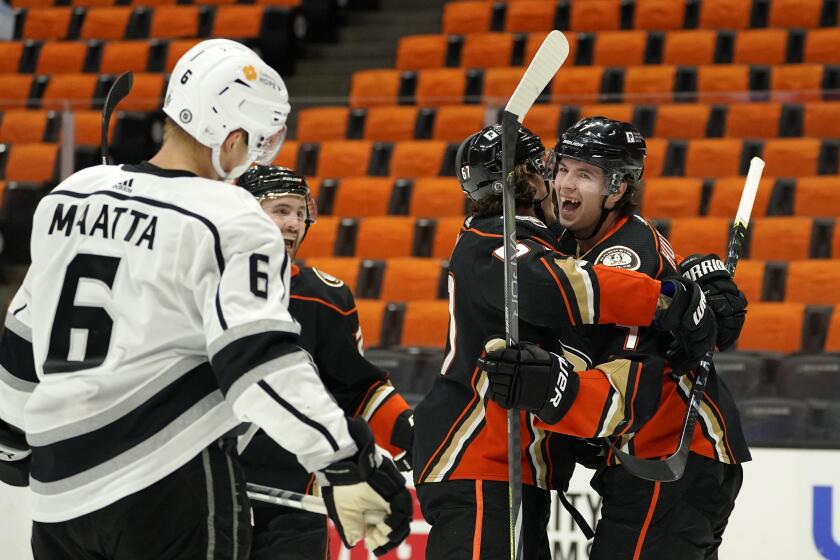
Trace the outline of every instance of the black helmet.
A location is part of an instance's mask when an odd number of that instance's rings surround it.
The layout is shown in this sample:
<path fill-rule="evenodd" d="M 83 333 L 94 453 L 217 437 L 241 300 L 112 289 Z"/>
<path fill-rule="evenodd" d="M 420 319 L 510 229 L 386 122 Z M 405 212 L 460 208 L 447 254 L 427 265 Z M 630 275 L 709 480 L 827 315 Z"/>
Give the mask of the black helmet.
<path fill-rule="evenodd" d="M 306 201 L 305 233 L 311 224 L 315 223 L 317 216 L 317 209 L 309 188 L 304 177 L 287 168 L 276 166 L 257 165 L 250 168 L 238 178 L 236 184 L 249 192 L 260 202 L 264 200 L 290 195 L 299 195 Z"/>
<path fill-rule="evenodd" d="M 476 201 L 489 195 L 501 193 L 502 163 L 501 153 L 502 149 L 501 125 L 492 125 L 485 128 L 469 137 L 459 146 L 456 157 L 456 175 L 463 191 L 472 199 Z M 542 176 L 545 172 L 545 165 L 543 159 L 545 149 L 541 139 L 525 127 L 521 127 L 518 134 L 515 158 L 516 165 L 527 161 L 534 171 Z"/>
<path fill-rule="evenodd" d="M 555 169 L 554 162 L 564 158 L 570 158 L 586 162 L 602 168 L 608 177 L 607 194 L 615 192 L 623 180 L 638 183 L 642 176 L 647 144 L 639 130 L 629 123 L 614 120 L 599 116 L 582 119 L 573 125 L 563 133 L 555 148 L 554 158 L 549 159 L 549 172 L 553 177 Z"/>

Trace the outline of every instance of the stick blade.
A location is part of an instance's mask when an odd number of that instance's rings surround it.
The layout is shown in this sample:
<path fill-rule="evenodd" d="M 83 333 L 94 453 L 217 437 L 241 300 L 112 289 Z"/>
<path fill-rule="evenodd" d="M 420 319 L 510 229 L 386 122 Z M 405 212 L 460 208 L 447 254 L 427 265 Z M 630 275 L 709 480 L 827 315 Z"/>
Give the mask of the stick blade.
<path fill-rule="evenodd" d="M 567 39 L 560 31 L 554 30 L 549 33 L 538 50 L 504 110 L 517 115 L 517 119 L 521 123 L 525 115 L 536 100 L 568 57 L 569 51 L 569 44 Z"/>
<path fill-rule="evenodd" d="M 102 148 L 103 164 L 107 164 L 108 150 L 108 132 L 111 115 L 118 104 L 129 94 L 133 84 L 133 73 L 129 71 L 119 75 L 111 86 L 106 96 L 102 112 L 101 143 Z"/>

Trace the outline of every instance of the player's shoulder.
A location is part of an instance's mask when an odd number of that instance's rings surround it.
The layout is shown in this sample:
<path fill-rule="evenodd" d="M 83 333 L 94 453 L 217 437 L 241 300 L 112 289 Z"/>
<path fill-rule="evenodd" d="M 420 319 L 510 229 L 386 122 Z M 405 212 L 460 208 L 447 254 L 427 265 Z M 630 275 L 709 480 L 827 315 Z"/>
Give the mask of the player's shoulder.
<path fill-rule="evenodd" d="M 594 248 L 593 255 L 593 263 L 618 268 L 649 273 L 654 273 L 660 267 L 660 237 L 653 226 L 646 219 L 639 215 L 634 214 L 627 217 L 625 223 Z"/>
<path fill-rule="evenodd" d="M 350 289 L 343 280 L 325 271 L 313 267 L 301 266 L 292 284 L 292 297 L 298 296 L 297 299 L 308 298 L 316 303 L 325 303 L 346 313 L 355 306 L 353 295 Z"/>

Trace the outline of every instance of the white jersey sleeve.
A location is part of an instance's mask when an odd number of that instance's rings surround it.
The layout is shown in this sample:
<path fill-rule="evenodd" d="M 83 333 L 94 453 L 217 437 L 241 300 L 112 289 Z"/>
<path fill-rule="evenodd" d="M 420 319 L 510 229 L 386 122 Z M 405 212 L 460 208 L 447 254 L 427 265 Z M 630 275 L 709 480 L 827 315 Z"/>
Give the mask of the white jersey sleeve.
<path fill-rule="evenodd" d="M 6 314 L 4 331 L 0 337 L 0 420 L 5 422 L 21 430 L 25 429 L 24 416 L 24 407 L 38 383 L 32 348 L 32 333 L 30 317 L 30 292 L 26 279 L 13 298 Z"/>
<path fill-rule="evenodd" d="M 291 265 L 275 226 L 259 209 L 236 216 L 219 225 L 221 254 L 215 254 L 211 247 L 199 253 L 213 258 L 195 262 L 192 271 L 197 306 L 202 310 L 208 353 L 222 391 L 239 419 L 257 424 L 282 446 L 297 455 L 300 462 L 309 472 L 356 453 L 356 446 L 348 432 L 344 414 L 323 386 L 310 356 L 295 344 L 300 327 L 288 312 L 288 285 Z"/>

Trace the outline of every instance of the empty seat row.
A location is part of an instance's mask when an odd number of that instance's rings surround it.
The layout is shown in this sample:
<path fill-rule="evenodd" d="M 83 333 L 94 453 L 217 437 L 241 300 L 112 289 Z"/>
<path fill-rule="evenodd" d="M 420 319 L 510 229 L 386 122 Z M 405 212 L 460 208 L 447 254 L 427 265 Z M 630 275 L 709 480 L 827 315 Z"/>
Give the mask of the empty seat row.
<path fill-rule="evenodd" d="M 0 109 L 41 108 L 82 110 L 101 107 L 105 97 L 114 79 L 114 75 L 78 74 L 34 75 L 24 74 L 0 74 L 0 81 L 3 85 L 0 95 Z M 131 92 L 120 104 L 121 109 L 139 111 L 153 111 L 159 109 L 169 75 L 158 73 L 135 73 Z"/>
<path fill-rule="evenodd" d="M 487 31 L 547 31 L 553 29 L 580 31 L 604 31 L 624 29 L 664 30 L 701 28 L 710 29 L 781 28 L 796 27 L 807 28 L 836 26 L 838 19 L 838 3 L 834 0 L 588 0 L 580 1 L 558 0 L 530 0 L 507 3 L 501 2 L 495 3 L 479 1 L 451 2 L 444 6 L 442 29 L 444 33 L 473 33 Z"/>
<path fill-rule="evenodd" d="M 807 30 L 799 29 L 718 30 L 642 31 L 613 31 L 566 33 L 571 50 L 566 65 L 630 66 L 648 64 L 773 64 L 809 62 L 816 63 L 837 63 L 840 59 L 835 47 L 840 37 L 840 29 L 833 28 Z M 493 32 L 464 35 L 417 35 L 400 38 L 395 67 L 401 71 L 443 67 L 470 67 L 479 68 L 528 65 L 546 36 L 544 32 L 530 33 Z"/>
<path fill-rule="evenodd" d="M 777 102 L 722 104 L 673 103 L 657 105 L 603 104 L 580 105 L 548 104 L 533 106 L 526 118 L 526 125 L 549 145 L 573 123 L 586 116 L 601 115 L 633 123 L 646 137 L 679 138 L 707 138 L 726 137 L 741 138 L 814 137 L 834 138 L 838 136 L 836 123 L 840 120 L 840 102 L 783 103 Z M 479 105 L 455 105 L 436 107 L 423 107 L 395 105 L 365 108 L 321 107 L 302 109 L 298 114 L 296 139 L 309 142 L 329 140 L 354 139 L 397 141 L 416 139 L 435 139 L 453 142 L 460 141 L 483 127 L 487 122 L 499 122 L 498 112 Z"/>
<path fill-rule="evenodd" d="M 840 284 L 840 259 L 815 259 L 783 261 L 765 261 L 753 259 L 739 260 L 735 278 L 739 287 L 751 303 L 760 302 L 785 301 L 795 303 L 827 305 L 840 305 L 840 293 L 826 287 Z"/>
<path fill-rule="evenodd" d="M 836 174 L 838 170 L 838 152 L 840 141 L 811 138 L 792 138 L 761 140 L 721 139 L 668 140 L 652 138 L 647 141 L 646 177 L 704 177 L 709 178 L 745 175 L 752 157 L 762 157 L 766 160 L 765 174 L 772 177 L 799 177 Z M 454 176 L 454 161 L 459 143 L 434 140 L 403 141 L 394 143 L 363 140 L 346 140 L 314 143 L 287 142 L 280 154 L 280 161 L 307 176 L 333 177 L 372 176 L 416 177 L 429 176 Z"/>
<path fill-rule="evenodd" d="M 18 8 L 35 8 L 69 6 L 83 6 L 87 7 L 96 6 L 150 6 L 196 4 L 250 4 L 257 3 L 293 8 L 301 5 L 302 0 L 256 0 L 211 0 L 12 0 L 11 4 Z"/>
<path fill-rule="evenodd" d="M 747 442 L 752 446 L 791 447 L 807 447 L 817 444 L 837 445 L 840 441 L 840 403 L 833 403 L 826 406 L 814 405 L 804 400 L 798 399 L 774 397 L 744 399 L 738 403 L 742 428 Z"/>
<path fill-rule="evenodd" d="M 840 88 L 840 66 L 815 64 L 763 65 L 733 65 L 675 66 L 671 65 L 618 67 L 586 66 L 572 66 L 559 71 L 539 98 L 537 103 L 614 103 L 721 102 L 764 101 L 778 98 L 793 102 L 810 100 L 835 99 Z M 480 69 L 454 68 L 437 68 L 414 71 L 385 70 L 367 70 L 354 73 L 351 82 L 350 107 L 366 107 L 395 104 L 429 106 L 488 103 L 503 105 L 521 79 L 523 70 L 518 67 Z"/>
<path fill-rule="evenodd" d="M 449 314 L 447 300 L 418 300 L 403 302 L 388 302 L 384 300 L 356 300 L 365 346 L 370 348 L 385 347 L 414 347 L 443 348 L 446 340 Z"/>

